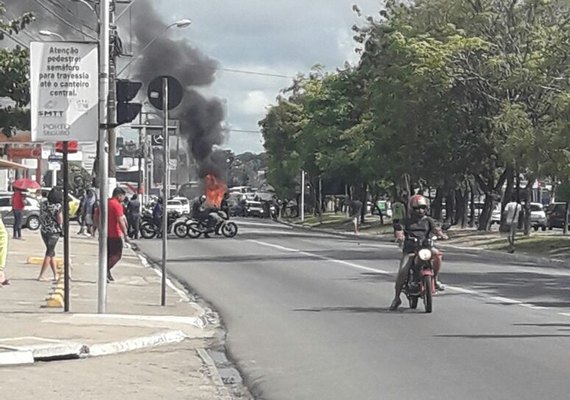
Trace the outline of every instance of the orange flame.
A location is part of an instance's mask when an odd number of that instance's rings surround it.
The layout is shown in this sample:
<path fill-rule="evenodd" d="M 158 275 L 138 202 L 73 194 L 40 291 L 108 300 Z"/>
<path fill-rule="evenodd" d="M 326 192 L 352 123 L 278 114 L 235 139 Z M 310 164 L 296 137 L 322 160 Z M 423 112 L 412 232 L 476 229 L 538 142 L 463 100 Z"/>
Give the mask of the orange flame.
<path fill-rule="evenodd" d="M 218 179 L 213 175 L 210 174 L 205 177 L 206 189 L 206 200 L 209 204 L 219 208 L 221 204 L 223 197 L 227 190 L 226 184 L 222 181 Z"/>

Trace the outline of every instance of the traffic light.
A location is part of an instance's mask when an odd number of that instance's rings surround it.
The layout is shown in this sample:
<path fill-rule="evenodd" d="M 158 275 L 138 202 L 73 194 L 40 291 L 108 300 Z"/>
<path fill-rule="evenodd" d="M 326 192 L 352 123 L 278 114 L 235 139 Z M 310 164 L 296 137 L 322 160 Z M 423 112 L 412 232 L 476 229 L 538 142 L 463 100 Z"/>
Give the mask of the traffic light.
<path fill-rule="evenodd" d="M 76 141 L 68 141 L 68 153 L 77 153 L 78 151 L 78 142 Z M 55 152 L 59 153 L 63 153 L 63 141 L 57 141 L 55 147 Z"/>
<path fill-rule="evenodd" d="M 142 106 L 140 103 L 130 103 L 136 96 L 142 86 L 142 82 L 131 81 L 124 79 L 118 79 L 116 82 L 116 97 L 117 101 L 116 112 L 116 126 L 132 122 L 137 117 L 141 110 Z"/>

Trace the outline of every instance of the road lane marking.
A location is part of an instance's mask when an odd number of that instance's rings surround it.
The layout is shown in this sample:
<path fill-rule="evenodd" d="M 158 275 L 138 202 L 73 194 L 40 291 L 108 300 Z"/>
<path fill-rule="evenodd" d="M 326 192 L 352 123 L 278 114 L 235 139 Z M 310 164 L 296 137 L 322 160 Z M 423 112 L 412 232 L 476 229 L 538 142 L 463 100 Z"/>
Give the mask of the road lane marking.
<path fill-rule="evenodd" d="M 249 241 L 263 246 L 270 247 L 280 250 L 304 255 L 331 262 L 374 273 L 392 275 L 396 274 L 387 271 L 364 266 L 358 264 L 332 258 L 304 251 L 266 242 L 250 239 Z M 504 304 L 517 305 L 528 309 L 553 311 L 554 309 L 547 307 L 537 306 L 530 303 L 525 303 L 521 301 L 509 298 L 498 296 L 494 296 L 473 290 L 455 286 L 447 286 L 447 289 L 460 293 L 466 294 L 488 300 L 492 300 Z M 570 317 L 570 313 L 559 313 L 559 315 Z"/>
<path fill-rule="evenodd" d="M 286 247 L 265 242 L 254 240 L 248 240 L 263 246 L 271 247 L 290 252 L 292 252 L 312 257 L 331 262 L 352 267 L 353 268 L 359 269 L 380 274 L 390 274 L 389 272 L 384 270 L 373 268 L 367 267 L 357 264 L 324 256 L 312 253 Z"/>

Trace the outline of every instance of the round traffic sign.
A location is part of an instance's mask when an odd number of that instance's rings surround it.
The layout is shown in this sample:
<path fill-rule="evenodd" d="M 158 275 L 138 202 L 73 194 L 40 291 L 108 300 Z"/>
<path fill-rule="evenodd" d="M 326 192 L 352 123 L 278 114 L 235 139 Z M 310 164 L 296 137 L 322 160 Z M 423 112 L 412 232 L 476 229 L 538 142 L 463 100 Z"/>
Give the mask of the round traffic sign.
<path fill-rule="evenodd" d="M 150 102 L 153 106 L 159 110 L 164 110 L 163 91 L 163 78 L 167 78 L 168 92 L 168 109 L 171 110 L 179 105 L 183 96 L 183 88 L 179 81 L 171 76 L 158 76 L 152 80 L 148 86 L 147 94 Z"/>

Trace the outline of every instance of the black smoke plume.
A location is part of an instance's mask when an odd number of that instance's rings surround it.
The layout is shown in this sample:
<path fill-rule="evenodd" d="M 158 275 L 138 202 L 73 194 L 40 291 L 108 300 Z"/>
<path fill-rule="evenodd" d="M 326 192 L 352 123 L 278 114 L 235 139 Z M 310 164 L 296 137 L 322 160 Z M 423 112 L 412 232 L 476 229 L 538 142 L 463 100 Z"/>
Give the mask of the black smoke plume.
<path fill-rule="evenodd" d="M 166 31 L 168 26 L 158 15 L 150 0 L 140 0 L 132 6 L 133 35 L 139 48 L 157 38 L 143 53 L 140 59 L 133 62 L 134 76 L 146 85 L 158 75 L 171 75 L 179 81 L 184 88 L 184 96 L 180 105 L 172 111 L 172 117 L 180 120 L 181 133 L 198 165 L 198 172 L 200 179 L 209 174 L 213 174 L 220 178 L 224 178 L 225 158 L 216 154 L 213 150 L 215 145 L 221 145 L 225 140 L 223 124 L 225 113 L 222 102 L 216 98 L 207 99 L 195 89 L 213 84 L 218 63 L 200 51 L 187 40 L 172 40 Z"/>

